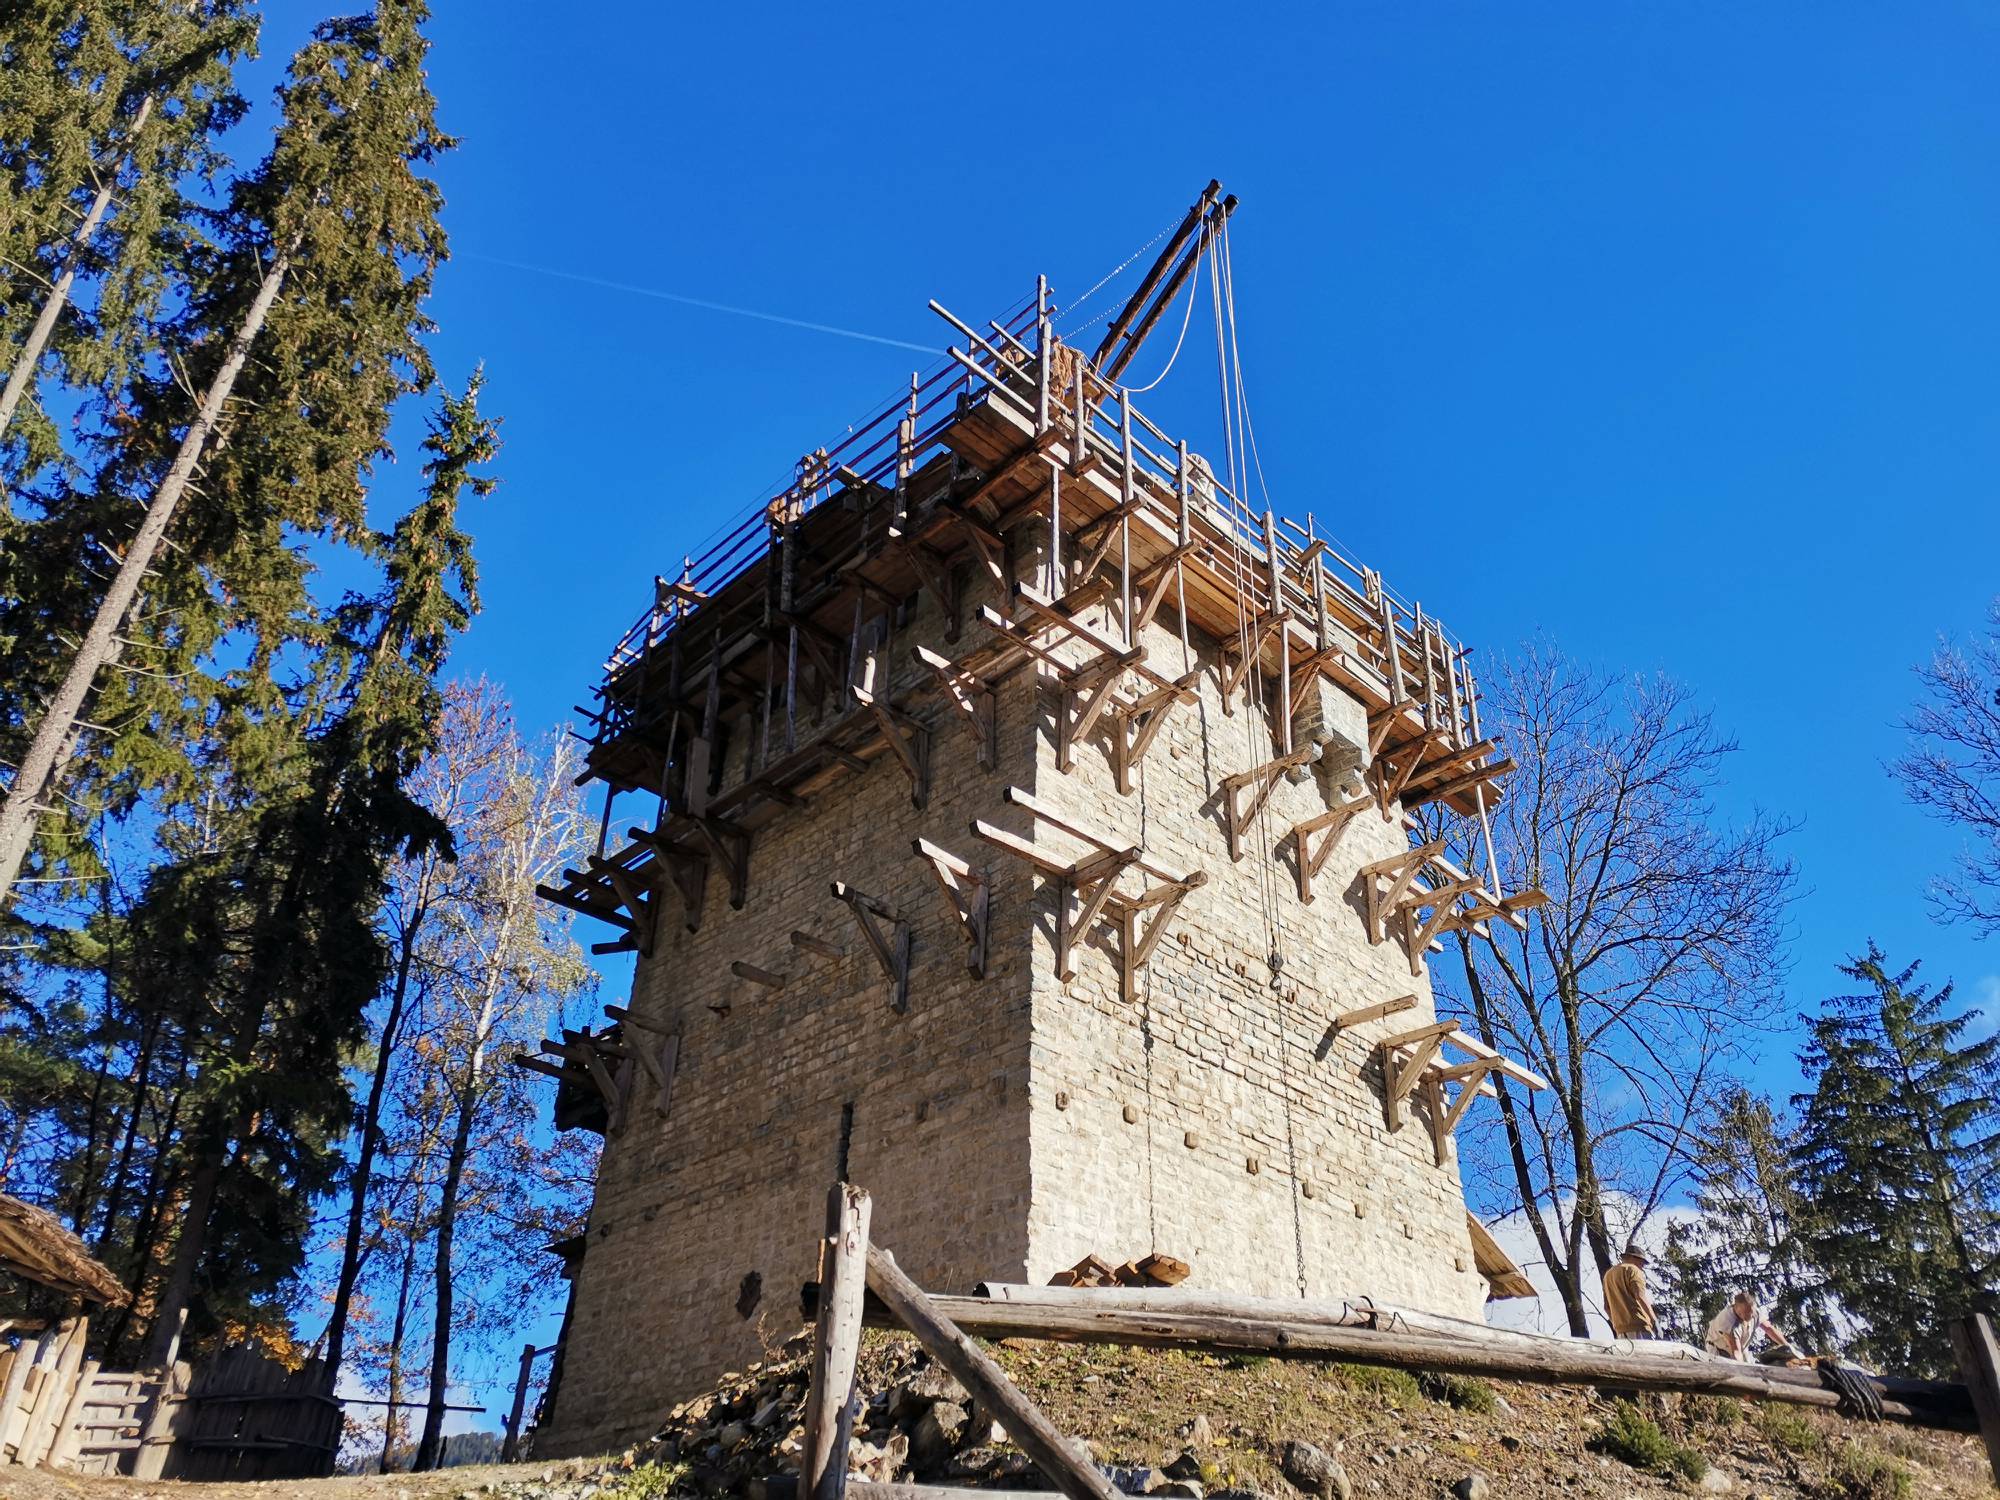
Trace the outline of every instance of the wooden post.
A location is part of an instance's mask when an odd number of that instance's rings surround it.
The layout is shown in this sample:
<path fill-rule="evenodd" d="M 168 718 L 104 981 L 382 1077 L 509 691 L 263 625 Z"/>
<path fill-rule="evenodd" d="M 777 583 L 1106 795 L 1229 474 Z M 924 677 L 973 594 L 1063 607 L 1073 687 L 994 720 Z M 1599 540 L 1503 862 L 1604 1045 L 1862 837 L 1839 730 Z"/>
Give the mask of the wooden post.
<path fill-rule="evenodd" d="M 511 1463 L 518 1457 L 520 1436 L 526 1398 L 532 1374 L 533 1363 L 538 1351 L 533 1342 L 523 1346 L 520 1358 L 518 1378 L 501 1453 L 501 1463 Z"/>
<path fill-rule="evenodd" d="M 820 1256 L 821 1298 L 817 1309 L 801 1459 L 800 1500 L 841 1500 L 846 1488 L 848 1448 L 855 1411 L 855 1377 L 863 1323 L 871 1201 L 867 1193 L 847 1183 L 837 1183 L 829 1192 Z"/>
<path fill-rule="evenodd" d="M 1992 1320 L 1985 1314 L 1973 1314 L 1954 1320 L 1949 1326 L 1949 1336 L 1962 1379 L 1970 1395 L 1996 1483 L 2000 1485 L 2000 1346 L 1996 1341 Z"/>
<path fill-rule="evenodd" d="M 159 1370 L 157 1383 L 142 1420 L 140 1446 L 134 1460 L 133 1478 L 147 1481 L 160 1479 L 174 1442 L 174 1420 L 179 1402 L 190 1379 L 189 1368 L 176 1359 L 181 1332 L 184 1328 L 186 1311 L 184 1307 L 179 1313 L 169 1359 Z"/>
<path fill-rule="evenodd" d="M 1071 1446 L 1065 1438 L 984 1352 L 935 1308 L 929 1297 L 904 1274 L 886 1251 L 870 1246 L 867 1252 L 867 1285 L 928 1352 L 954 1376 L 975 1399 L 982 1415 L 990 1414 L 1045 1475 L 1072 1500 L 1116 1500 L 1116 1492 L 1089 1459 Z"/>
<path fill-rule="evenodd" d="M 42 1366 L 42 1379 L 34 1394 L 33 1405 L 18 1442 L 16 1461 L 25 1466 L 38 1465 L 49 1452 L 57 1433 L 57 1424 L 68 1404 L 69 1392 L 82 1363 L 84 1341 L 88 1328 L 87 1318 L 76 1316 L 63 1320 L 55 1334 L 57 1342 L 51 1355 Z"/>
<path fill-rule="evenodd" d="M 24 1340 L 14 1354 L 6 1371 L 4 1383 L 0 1383 L 0 1466 L 8 1462 L 8 1450 L 16 1445 L 16 1435 L 21 1422 L 25 1384 L 29 1371 L 35 1366 L 53 1334 L 45 1332 L 38 1337 Z"/>

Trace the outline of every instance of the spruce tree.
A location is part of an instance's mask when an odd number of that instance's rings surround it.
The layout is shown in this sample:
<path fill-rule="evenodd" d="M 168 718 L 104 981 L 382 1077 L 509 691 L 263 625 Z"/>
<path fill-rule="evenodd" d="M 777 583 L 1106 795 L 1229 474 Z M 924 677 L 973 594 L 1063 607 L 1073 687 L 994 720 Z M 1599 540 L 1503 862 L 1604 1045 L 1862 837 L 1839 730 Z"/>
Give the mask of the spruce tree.
<path fill-rule="evenodd" d="M 477 403 L 483 376 L 476 371 L 462 396 L 444 396 L 425 441 L 427 489 L 422 503 L 400 520 L 386 544 L 387 593 L 379 605 L 376 670 L 369 674 L 370 707 L 383 723 L 409 736 L 401 759 L 407 770 L 415 768 L 411 756 L 428 750 L 443 710 L 437 682 L 451 642 L 477 608 L 476 575 L 470 540 L 458 523 L 458 505 L 465 490 L 483 498 L 497 482 L 480 471 L 498 452 L 497 424 L 481 416 Z M 341 1260 L 323 1352 L 329 1379 L 337 1379 L 363 1254 L 366 1214 L 392 1064 L 411 1002 L 417 940 L 425 922 L 426 896 L 419 893 L 402 932 L 376 1045 L 369 1089 L 358 1112 L 356 1157 L 347 1185 L 348 1208 Z M 427 891 L 438 862 L 430 850 L 421 850 L 403 864 L 416 870 L 411 883 Z"/>
<path fill-rule="evenodd" d="M 1748 1290 L 1797 1344 L 1819 1351 L 1836 1348 L 1839 1332 L 1836 1309 L 1806 1247 L 1812 1219 L 1811 1206 L 1800 1190 L 1794 1156 L 1796 1132 L 1764 1099 L 1737 1085 L 1724 1094 L 1704 1123 L 1692 1157 L 1694 1219 L 1673 1225 L 1664 1262 L 1665 1300 L 1674 1307 L 1678 1328 L 1697 1339 L 1706 1322 L 1737 1290 Z"/>
<path fill-rule="evenodd" d="M 47 358 L 75 393 L 112 401 L 128 370 L 157 352 L 153 334 L 164 304 L 185 292 L 190 255 L 200 238 L 193 192 L 224 167 L 217 140 L 243 114 L 232 76 L 234 62 L 254 53 L 259 21 L 246 0 L 21 0 L 0 10 L 0 450 L 0 482 L 34 472 L 63 452 L 54 425 L 31 398 Z"/>
<path fill-rule="evenodd" d="M 279 97 L 283 116 L 274 149 L 214 217 L 215 248 L 199 287 L 167 331 L 160 377 L 133 384 L 130 408 L 133 436 L 100 475 L 99 524 L 69 527 L 67 542 L 40 551 L 77 560 L 108 549 L 121 559 L 35 728 L 0 811 L 0 903 L 6 900 L 48 796 L 75 755 L 92 691 L 101 697 L 91 719 L 120 727 L 114 744 L 92 758 L 93 773 L 128 772 L 155 781 L 173 775 L 173 733 L 161 734 L 154 715 L 176 711 L 137 671 L 98 682 L 123 649 L 143 584 L 149 616 L 170 620 L 159 658 L 142 664 L 152 677 L 175 680 L 196 670 L 229 630 L 250 635 L 254 650 L 276 653 L 310 609 L 311 560 L 299 537 L 365 535 L 364 491 L 397 398 L 431 383 L 423 303 L 446 245 L 436 217 L 441 194 L 422 169 L 453 142 L 439 130 L 423 67 L 425 7 L 413 0 L 383 0 L 374 14 L 323 23 L 295 59 Z M 153 496 L 135 529 L 124 495 Z M 17 638 L 62 639 L 31 620 L 16 629 Z M 204 394 L 191 413 L 182 381 Z"/>
<path fill-rule="evenodd" d="M 2000 1036 L 1973 1037 L 1974 1012 L 1953 1011 L 1950 984 L 1935 993 L 1916 981 L 1917 963 L 1892 973 L 1873 942 L 1841 972 L 1867 987 L 1858 993 L 1829 999 L 1809 1024 L 1810 1040 L 1800 1057 L 1813 1090 L 1793 1101 L 1804 1110 L 1795 1153 L 1800 1190 L 1811 1207 L 1808 1235 L 1811 1258 L 1826 1271 L 1833 1296 L 1863 1330 L 1853 1346 L 1859 1356 L 1892 1370 L 1921 1374 L 1947 1374 L 1952 1366 L 1946 1321 L 1970 1311 L 2000 1314 L 2000 1108 L 1994 1094 L 2000 1079 Z"/>

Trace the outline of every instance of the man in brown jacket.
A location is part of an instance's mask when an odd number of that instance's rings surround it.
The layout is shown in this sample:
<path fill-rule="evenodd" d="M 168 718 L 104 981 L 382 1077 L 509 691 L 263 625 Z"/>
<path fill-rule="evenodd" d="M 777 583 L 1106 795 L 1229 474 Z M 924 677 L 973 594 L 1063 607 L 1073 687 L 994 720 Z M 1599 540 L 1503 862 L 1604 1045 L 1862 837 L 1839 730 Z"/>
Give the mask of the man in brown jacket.
<path fill-rule="evenodd" d="M 1606 1312 L 1615 1337 L 1634 1339 L 1653 1339 L 1658 1337 L 1658 1316 L 1649 1295 L 1644 1269 L 1648 1261 L 1644 1251 L 1634 1242 L 1627 1245 L 1620 1260 L 1603 1274 L 1603 1293 Z"/>

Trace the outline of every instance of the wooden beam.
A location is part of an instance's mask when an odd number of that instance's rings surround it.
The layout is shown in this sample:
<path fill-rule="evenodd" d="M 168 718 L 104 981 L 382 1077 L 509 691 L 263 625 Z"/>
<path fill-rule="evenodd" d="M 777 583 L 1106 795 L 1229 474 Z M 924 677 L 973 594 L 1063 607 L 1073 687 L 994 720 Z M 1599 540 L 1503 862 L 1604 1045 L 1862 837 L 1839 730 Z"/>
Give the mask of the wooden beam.
<path fill-rule="evenodd" d="M 839 945 L 800 930 L 795 930 L 789 935 L 792 945 L 804 951 L 823 957 L 836 959 L 844 957 L 845 949 Z"/>
<path fill-rule="evenodd" d="M 1834 1410 L 1840 1399 L 1811 1372 L 1701 1357 L 1686 1350 L 1657 1355 L 1564 1339 L 1538 1340 L 1532 1348 L 1507 1339 L 1364 1326 L 1371 1315 L 1365 1306 L 1349 1309 L 1354 1322 L 1345 1326 L 1323 1318 L 1287 1317 L 1280 1311 L 1250 1316 L 1099 1306 L 1078 1298 L 1079 1304 L 932 1294 L 930 1304 L 964 1336 L 1055 1340 L 1132 1347 L 1174 1348 L 1212 1354 L 1247 1354 L 1316 1362 L 1337 1361 L 1549 1384 L 1710 1393 Z M 1963 1387 L 1955 1383 L 1871 1379 L 1884 1398 L 1885 1416 L 1910 1425 L 1959 1432 L 1975 1430 Z M 871 1287 L 879 1296 L 864 1312 L 871 1326 L 904 1326 L 876 1286 L 871 1262 Z M 1105 1289 L 1108 1301 L 1118 1299 L 1124 1289 Z M 1037 1287 L 1037 1291 L 1058 1294 L 1067 1289 Z"/>
<path fill-rule="evenodd" d="M 733 961 L 730 965 L 730 972 L 739 978 L 760 986 L 774 990 L 782 990 L 787 982 L 786 977 L 744 961 Z"/>
<path fill-rule="evenodd" d="M 1986 1314 L 1974 1314 L 1954 1319 L 1947 1328 L 1961 1376 L 1968 1391 L 1996 1484 L 2000 1484 L 2000 1341 L 1996 1341 L 1993 1322 Z"/>
<path fill-rule="evenodd" d="M 1072 1445 L 976 1344 L 936 1309 L 930 1298 L 911 1281 L 882 1247 L 870 1245 L 866 1251 L 867 1285 L 917 1340 L 974 1398 L 981 1414 L 998 1421 L 1009 1437 L 1070 1500 L 1117 1500 L 1116 1493 L 1086 1454 Z"/>
<path fill-rule="evenodd" d="M 1415 1007 L 1418 1003 L 1418 996 L 1411 994 L 1376 1003 L 1337 1014 L 1333 1019 L 1335 1030 L 1345 1030 L 1393 1014 L 1397 1014 Z"/>

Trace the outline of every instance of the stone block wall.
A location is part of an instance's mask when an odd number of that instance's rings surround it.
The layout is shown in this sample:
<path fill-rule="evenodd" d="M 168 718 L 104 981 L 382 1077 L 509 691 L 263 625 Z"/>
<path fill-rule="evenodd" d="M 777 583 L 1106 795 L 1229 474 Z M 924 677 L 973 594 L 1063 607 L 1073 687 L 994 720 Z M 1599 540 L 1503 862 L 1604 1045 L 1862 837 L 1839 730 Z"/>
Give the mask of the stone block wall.
<path fill-rule="evenodd" d="M 1404 846 L 1402 829 L 1367 811 L 1349 824 L 1309 906 L 1299 903 L 1287 832 L 1357 766 L 1358 707 L 1329 688 L 1306 707 L 1300 734 L 1333 742 L 1321 768 L 1280 784 L 1240 863 L 1229 861 L 1220 781 L 1275 754 L 1266 724 L 1221 712 L 1214 642 L 1195 638 L 1189 660 L 1205 669 L 1198 703 L 1177 706 L 1126 796 L 1116 792 L 1101 732 L 1066 775 L 1055 768 L 1056 687 L 1026 668 L 1001 684 L 998 766 L 978 767 L 971 732 L 932 695 L 916 711 L 931 728 L 932 790 L 927 809 L 912 808 L 909 783 L 888 754 L 757 831 L 743 909 L 729 908 L 727 882 L 712 875 L 700 930 L 686 932 L 677 894 L 666 895 L 655 952 L 637 968 L 632 1007 L 681 1037 L 670 1120 L 636 1097 L 628 1126 L 605 1144 L 554 1421 L 537 1443 L 545 1455 L 603 1450 L 648 1434 L 670 1404 L 795 1332 L 827 1189 L 841 1170 L 874 1194 L 874 1232 L 922 1285 L 961 1292 L 983 1278 L 1041 1280 L 1090 1252 L 1118 1260 L 1158 1249 L 1190 1261 L 1199 1287 L 1284 1294 L 1365 1294 L 1475 1317 L 1486 1288 L 1473 1268 L 1455 1162 L 1438 1165 L 1421 1119 L 1388 1133 L 1369 1039 L 1431 1018 L 1431 995 L 1396 943 L 1368 944 L 1354 872 Z M 1101 923 L 1067 986 L 1054 974 L 1054 885 L 967 831 L 976 816 L 1033 837 L 1032 821 L 1002 798 L 1009 784 L 1145 849 L 1156 863 L 1207 871 L 1156 952 L 1136 1007 L 1120 1001 L 1114 924 Z M 911 841 L 922 834 L 990 873 L 993 914 L 986 979 L 968 975 L 962 935 Z M 913 923 L 908 1014 L 891 1009 L 887 982 L 830 883 L 837 879 L 886 900 Z M 983 635 L 975 611 L 998 594 L 988 585 L 968 592 L 964 641 L 954 647 L 926 595 L 883 653 L 900 688 L 918 683 L 911 645 L 959 655 Z M 1414 991 L 1419 1007 L 1331 1038 L 1333 1013 Z M 1183 645 L 1170 601 L 1146 639 L 1152 666 L 1178 676 Z M 742 722 L 730 738 L 724 785 L 751 773 L 756 727 Z M 817 957 L 789 943 L 794 928 L 842 945 L 842 958 Z M 779 991 L 731 975 L 737 959 L 787 977 Z"/>
<path fill-rule="evenodd" d="M 1307 905 L 1299 900 L 1291 826 L 1336 804 L 1366 745 L 1361 707 L 1327 685 L 1301 705 L 1295 744 L 1327 741 L 1319 762 L 1280 779 L 1238 862 L 1230 861 L 1221 781 L 1278 755 L 1270 724 L 1237 699 L 1232 715 L 1221 709 L 1217 643 L 1194 633 L 1187 656 L 1169 609 L 1146 635 L 1149 665 L 1170 678 L 1200 667 L 1199 702 L 1176 706 L 1125 796 L 1118 793 L 1104 746 L 1079 747 L 1071 773 L 1057 771 L 1053 742 L 1039 740 L 1036 797 L 1084 825 L 1142 846 L 1163 867 L 1205 870 L 1208 880 L 1184 901 L 1144 976 L 1136 1008 L 1121 1001 L 1114 929 L 1104 924 L 1108 944 L 1086 948 L 1068 985 L 1055 974 L 1051 893 L 1038 894 L 1034 960 L 1030 1280 L 1042 1280 L 1091 1251 L 1115 1262 L 1157 1250 L 1189 1261 L 1194 1285 L 1276 1295 L 1353 1296 L 1358 1294 L 1477 1318 L 1487 1287 L 1474 1268 L 1455 1158 L 1440 1165 L 1421 1116 L 1387 1131 L 1374 1041 L 1435 1018 L 1428 977 L 1413 977 L 1401 944 L 1368 942 L 1357 870 L 1408 846 L 1401 824 L 1366 810 L 1346 825 Z M 1333 1014 L 1413 993 L 1418 1006 L 1333 1036 Z"/>
<path fill-rule="evenodd" d="M 926 810 L 912 807 L 910 784 L 889 754 L 758 831 L 751 847 L 745 906 L 731 910 L 727 882 L 712 873 L 700 930 L 688 933 L 670 886 L 653 955 L 639 963 L 631 1002 L 637 1014 L 681 1036 L 670 1118 L 663 1121 L 638 1089 L 628 1126 L 605 1142 L 554 1421 L 537 1441 L 544 1455 L 602 1451 L 651 1433 L 669 1405 L 798 1331 L 800 1285 L 815 1274 L 815 1241 L 845 1144 L 848 1176 L 873 1191 L 875 1235 L 922 1284 L 968 1291 L 978 1278 L 1025 1273 L 1031 1185 L 1028 1138 L 1030 881 L 1023 869 L 995 867 L 993 901 L 999 914 L 984 981 L 967 973 L 965 944 L 912 840 L 919 835 L 968 853 L 968 821 L 992 811 L 1002 774 L 976 766 L 973 737 L 931 703 L 933 787 Z M 913 926 L 908 1012 L 893 1011 L 888 984 L 847 909 L 829 893 L 840 879 L 894 906 Z M 1033 680 L 1023 672 L 1004 686 L 1000 763 L 1033 766 Z M 898 688 L 916 682 L 910 644 L 944 650 L 941 620 L 927 599 L 893 641 Z M 787 977 L 782 991 L 762 987 L 729 972 L 739 959 Z M 795 928 L 842 946 L 842 958 L 817 957 L 789 942 Z M 733 734 L 724 786 L 743 776 L 751 725 Z"/>

